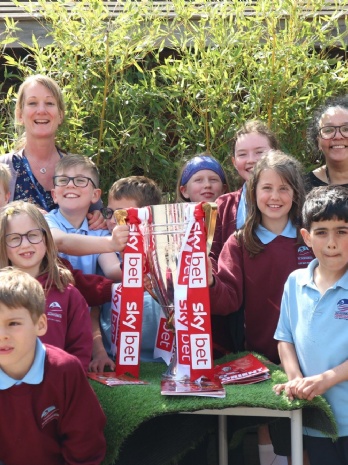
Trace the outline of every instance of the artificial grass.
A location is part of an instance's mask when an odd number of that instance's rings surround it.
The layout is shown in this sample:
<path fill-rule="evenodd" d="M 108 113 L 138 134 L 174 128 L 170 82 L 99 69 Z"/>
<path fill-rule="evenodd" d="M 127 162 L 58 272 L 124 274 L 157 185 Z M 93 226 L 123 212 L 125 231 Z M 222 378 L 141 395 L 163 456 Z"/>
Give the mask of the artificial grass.
<path fill-rule="evenodd" d="M 139 456 L 139 464 L 146 465 L 146 449 L 156 449 L 149 460 L 149 465 L 172 463 L 172 459 L 184 454 L 190 447 L 194 447 L 208 433 L 216 428 L 217 420 L 215 416 L 207 415 L 176 415 L 180 412 L 190 412 L 205 409 L 220 409 L 239 406 L 260 407 L 283 410 L 303 409 L 303 425 L 317 429 L 333 439 L 337 434 L 336 424 L 328 403 L 321 397 L 317 397 L 312 401 L 295 400 L 290 402 L 284 395 L 276 396 L 271 389 L 274 384 L 286 381 L 286 374 L 272 363 L 268 365 L 272 375 L 270 380 L 251 385 L 226 385 L 226 399 L 204 397 L 176 396 L 162 396 L 160 392 L 160 382 L 162 374 L 165 370 L 165 365 L 161 363 L 142 363 L 140 379 L 148 381 L 149 385 L 128 385 L 113 387 L 108 387 L 94 381 L 90 382 L 98 397 L 107 418 L 105 433 L 107 444 L 107 452 L 103 465 L 113 464 L 118 458 L 121 465 L 136 465 Z M 232 354 L 215 362 L 220 363 L 247 354 L 243 352 L 239 354 Z M 255 419 L 255 425 L 259 424 L 261 420 Z M 128 460 L 126 450 L 131 453 Z"/>

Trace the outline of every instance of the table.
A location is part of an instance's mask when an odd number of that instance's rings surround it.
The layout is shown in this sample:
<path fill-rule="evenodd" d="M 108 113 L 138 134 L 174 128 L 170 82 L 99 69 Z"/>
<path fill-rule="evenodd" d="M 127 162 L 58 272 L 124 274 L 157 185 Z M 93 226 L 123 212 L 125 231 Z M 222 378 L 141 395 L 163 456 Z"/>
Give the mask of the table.
<path fill-rule="evenodd" d="M 291 447 L 292 465 L 303 465 L 303 449 L 302 426 L 302 410 L 300 409 L 288 411 L 254 407 L 232 407 L 220 410 L 210 409 L 206 409 L 193 412 L 189 412 L 192 414 L 211 415 L 217 415 L 219 424 L 219 465 L 228 465 L 228 448 L 227 425 L 227 416 L 252 416 L 273 417 L 282 418 L 280 417 L 290 418 L 291 426 Z"/>
<path fill-rule="evenodd" d="M 227 415 L 232 415 L 278 417 L 290 417 L 292 429 L 293 465 L 301 465 L 302 455 L 302 431 L 301 424 L 321 430 L 329 437 L 335 438 L 337 434 L 336 425 L 330 408 L 326 401 L 320 396 L 311 401 L 296 400 L 290 402 L 283 396 L 276 396 L 272 390 L 272 385 L 286 380 L 285 373 L 278 367 L 274 365 L 269 365 L 272 377 L 269 381 L 247 386 L 226 385 L 226 398 L 197 397 L 183 396 L 160 396 L 160 381 L 166 366 L 161 363 L 142 363 L 140 369 L 140 378 L 150 383 L 144 386 L 132 385 L 121 386 L 110 388 L 94 381 L 90 381 L 107 417 L 107 422 L 105 433 L 107 444 L 107 455 L 102 465 L 111 465 L 118 459 L 122 450 L 129 447 L 133 447 L 133 437 L 138 433 L 144 433 L 145 441 L 152 441 L 151 437 L 147 438 L 146 433 L 157 427 L 156 434 L 164 436 L 154 441 L 156 446 L 171 447 L 170 435 L 166 436 L 164 429 L 173 421 L 173 416 L 183 412 L 190 413 L 189 417 L 195 418 L 191 413 L 207 415 L 204 421 L 216 424 L 212 415 L 217 415 L 220 428 L 220 465 L 225 465 L 227 461 L 227 448 L 226 429 Z M 222 363 L 228 359 L 240 357 L 247 353 L 243 352 L 239 354 L 232 354 L 218 362 Z M 169 444 L 164 444 L 167 438 Z M 143 460 L 140 465 L 147 463 Z"/>

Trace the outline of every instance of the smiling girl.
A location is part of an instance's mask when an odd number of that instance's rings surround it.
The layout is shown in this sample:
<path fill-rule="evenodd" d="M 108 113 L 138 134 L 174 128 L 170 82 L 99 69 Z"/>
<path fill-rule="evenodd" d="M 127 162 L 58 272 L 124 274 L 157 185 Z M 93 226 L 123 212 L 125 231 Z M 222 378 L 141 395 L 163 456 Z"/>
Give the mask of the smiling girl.
<path fill-rule="evenodd" d="M 289 274 L 297 268 L 304 268 L 314 258 L 312 252 L 302 242 L 298 223 L 304 198 L 304 189 L 301 166 L 295 159 L 279 151 L 271 150 L 258 161 L 247 183 L 246 194 L 248 213 L 244 227 L 229 237 L 220 254 L 217 273 L 210 271 L 209 281 L 210 289 L 211 311 L 213 315 L 226 315 L 237 312 L 244 303 L 245 349 L 263 354 L 274 363 L 279 363 L 277 344 L 273 337 L 278 322 L 283 288 Z M 287 459 L 278 457 L 290 454 L 279 450 L 276 462 L 273 450 L 268 451 L 269 439 L 267 428 L 263 427 L 259 429 L 259 447 L 261 463 L 283 463 Z M 264 447 L 268 449 L 264 457 Z"/>
<path fill-rule="evenodd" d="M 226 175 L 220 163 L 214 158 L 207 154 L 203 153 L 194 157 L 186 162 L 182 169 L 178 179 L 176 194 L 176 202 L 214 202 L 217 198 L 228 190 Z"/>
<path fill-rule="evenodd" d="M 280 304 L 284 284 L 288 276 L 294 269 L 306 267 L 313 256 L 311 252 L 302 242 L 298 223 L 304 198 L 304 190 L 301 166 L 295 159 L 279 151 L 270 151 L 256 165 L 247 186 L 248 215 L 244 227 L 229 238 L 220 255 L 218 265 L 218 272 L 210 275 L 210 290 L 212 313 L 224 315 L 237 311 L 244 300 L 245 308 L 245 326 L 246 348 L 263 354 L 273 362 L 279 363 L 277 344 L 273 338 L 274 332 L 278 321 Z"/>
<path fill-rule="evenodd" d="M 45 292 L 46 298 L 46 312 L 48 323 L 48 329 L 46 334 L 40 338 L 44 342 L 58 347 L 79 358 L 83 366 L 87 371 L 92 352 L 92 335 L 91 322 L 87 303 L 80 293 L 73 285 L 73 278 L 71 274 L 59 261 L 51 233 L 47 223 L 44 217 L 37 207 L 27 202 L 15 201 L 0 211 L 0 228 L 3 233 L 0 238 L 0 268 L 11 265 L 26 272 L 40 282 Z"/>
<path fill-rule="evenodd" d="M 246 209 L 246 182 L 252 174 L 253 169 L 255 165 L 265 152 L 272 149 L 278 149 L 278 142 L 274 133 L 269 129 L 265 123 L 257 120 L 246 121 L 237 131 L 232 141 L 231 152 L 231 157 L 233 165 L 237 172 L 244 182 L 243 186 L 237 191 L 224 194 L 217 199 L 218 209 L 218 215 L 210 257 L 212 258 L 213 268 L 217 272 L 217 264 L 220 253 L 224 244 L 232 233 L 244 225 L 247 212 Z"/>

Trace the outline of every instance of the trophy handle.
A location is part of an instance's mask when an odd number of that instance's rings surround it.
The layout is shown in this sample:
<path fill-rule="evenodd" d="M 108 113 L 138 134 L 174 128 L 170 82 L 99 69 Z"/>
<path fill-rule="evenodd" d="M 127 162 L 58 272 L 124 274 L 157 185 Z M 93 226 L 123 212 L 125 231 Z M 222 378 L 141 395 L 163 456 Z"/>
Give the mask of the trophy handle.
<path fill-rule="evenodd" d="M 207 241 L 207 255 L 209 255 L 211 249 L 216 225 L 217 213 L 217 204 L 213 202 L 205 202 L 202 207 L 205 213 L 205 218 Z"/>
<path fill-rule="evenodd" d="M 127 224 L 126 220 L 128 216 L 127 210 L 121 209 L 119 209 L 114 211 L 114 216 L 117 223 L 117 224 L 121 225 L 125 225 Z"/>

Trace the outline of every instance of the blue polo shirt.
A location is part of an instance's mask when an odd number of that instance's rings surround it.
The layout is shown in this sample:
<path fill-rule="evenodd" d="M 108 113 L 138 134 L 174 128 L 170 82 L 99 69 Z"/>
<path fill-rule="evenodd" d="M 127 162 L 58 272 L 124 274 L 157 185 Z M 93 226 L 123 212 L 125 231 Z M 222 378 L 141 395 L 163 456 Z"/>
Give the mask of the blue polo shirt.
<path fill-rule="evenodd" d="M 101 229 L 95 230 L 90 230 L 88 224 L 87 218 L 85 218 L 80 228 L 74 228 L 66 218 L 62 214 L 58 208 L 48 213 L 45 218 L 51 230 L 52 229 L 56 228 L 66 233 L 101 237 L 110 235 L 109 231 Z M 74 269 L 78 269 L 87 274 L 96 274 L 97 270 L 98 259 L 100 254 L 92 254 L 80 256 L 69 255 L 64 253 L 59 253 L 60 256 L 69 260 Z"/>
<path fill-rule="evenodd" d="M 294 344 L 301 370 L 304 376 L 310 376 L 320 374 L 346 361 L 348 356 L 348 271 L 322 295 L 314 283 L 313 278 L 314 269 L 318 266 L 318 260 L 314 259 L 305 269 L 300 269 L 291 273 L 285 285 L 281 306 L 280 317 L 274 339 Z M 323 395 L 331 406 L 338 425 L 339 436 L 348 436 L 348 380 L 332 387 Z M 311 436 L 324 437 L 320 432 L 306 427 L 303 433 Z"/>
<path fill-rule="evenodd" d="M 39 339 L 37 339 L 35 351 L 35 355 L 33 363 L 31 367 L 24 377 L 20 380 L 14 379 L 7 375 L 4 371 L 0 369 L 0 390 L 8 389 L 15 385 L 18 385 L 23 383 L 35 385 L 35 384 L 39 384 L 42 382 L 44 374 L 44 367 L 46 351 L 45 347 Z"/>

